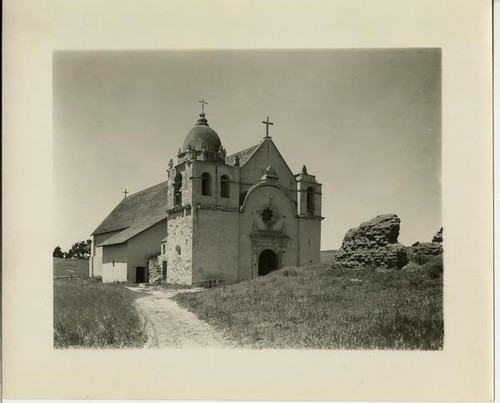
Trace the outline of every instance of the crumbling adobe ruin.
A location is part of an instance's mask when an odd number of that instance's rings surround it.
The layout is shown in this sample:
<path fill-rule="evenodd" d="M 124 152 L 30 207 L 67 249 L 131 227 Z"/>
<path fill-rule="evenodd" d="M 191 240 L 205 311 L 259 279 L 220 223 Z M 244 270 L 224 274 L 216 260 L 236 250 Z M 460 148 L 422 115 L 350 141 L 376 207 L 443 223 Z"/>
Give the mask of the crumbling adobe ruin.
<path fill-rule="evenodd" d="M 359 227 L 351 229 L 346 233 L 341 247 L 335 257 L 335 263 L 343 267 L 349 268 L 366 267 L 372 267 L 380 269 L 394 269 L 398 270 L 404 267 L 411 261 L 417 260 L 421 257 L 426 258 L 430 256 L 441 256 L 443 251 L 441 242 L 430 242 L 416 243 L 412 246 L 405 246 L 398 242 L 401 219 L 395 214 L 383 214 L 361 224 Z"/>

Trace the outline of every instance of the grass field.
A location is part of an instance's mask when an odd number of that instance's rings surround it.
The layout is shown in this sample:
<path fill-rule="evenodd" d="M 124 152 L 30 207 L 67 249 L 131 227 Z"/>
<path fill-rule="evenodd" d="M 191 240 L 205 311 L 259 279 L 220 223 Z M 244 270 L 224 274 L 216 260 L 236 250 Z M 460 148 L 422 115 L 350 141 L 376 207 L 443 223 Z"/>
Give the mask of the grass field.
<path fill-rule="evenodd" d="M 442 276 L 433 275 L 429 270 L 395 271 L 379 272 L 367 269 L 349 269 L 331 268 L 328 263 L 302 268 L 285 268 L 256 279 L 225 287 L 212 289 L 203 292 L 177 295 L 175 299 L 182 305 L 226 334 L 236 343 L 244 347 L 263 348 L 387 349 L 442 349 L 443 343 Z"/>
<path fill-rule="evenodd" d="M 320 262 L 323 263 L 331 262 L 336 254 L 337 254 L 338 250 L 324 250 L 326 251 L 321 251 L 320 258 Z"/>
<path fill-rule="evenodd" d="M 136 294 L 120 285 L 103 284 L 88 278 L 88 261 L 54 258 L 54 346 L 58 348 L 75 347 L 95 347 L 99 348 L 134 347 L 140 347 L 145 343 L 147 338 L 143 333 L 143 328 L 138 315 L 133 305 Z M 76 279 L 57 279 L 56 276 L 68 276 L 69 274 L 80 278 Z"/>
<path fill-rule="evenodd" d="M 54 266 L 54 277 L 61 276 L 71 276 L 71 275 L 85 279 L 89 277 L 89 261 L 82 259 L 73 259 L 53 258 Z"/>

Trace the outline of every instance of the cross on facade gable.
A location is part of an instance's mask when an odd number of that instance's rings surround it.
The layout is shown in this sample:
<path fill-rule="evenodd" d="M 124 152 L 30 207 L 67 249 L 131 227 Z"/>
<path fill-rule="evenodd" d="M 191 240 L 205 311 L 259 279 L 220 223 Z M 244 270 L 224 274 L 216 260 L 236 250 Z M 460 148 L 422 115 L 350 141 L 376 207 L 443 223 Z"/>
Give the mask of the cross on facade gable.
<path fill-rule="evenodd" d="M 207 103 L 209 102 L 207 102 L 203 99 L 198 101 L 198 102 L 202 104 L 202 113 L 204 113 L 204 106 L 209 104 Z"/>
<path fill-rule="evenodd" d="M 124 193 L 124 198 L 126 198 L 128 193 L 129 193 L 126 189 L 121 193 Z"/>
<path fill-rule="evenodd" d="M 266 121 L 262 121 L 262 123 L 266 125 L 266 134 L 265 138 L 270 138 L 269 133 L 269 125 L 273 125 L 275 124 L 269 121 L 269 116 L 267 116 L 267 120 Z"/>

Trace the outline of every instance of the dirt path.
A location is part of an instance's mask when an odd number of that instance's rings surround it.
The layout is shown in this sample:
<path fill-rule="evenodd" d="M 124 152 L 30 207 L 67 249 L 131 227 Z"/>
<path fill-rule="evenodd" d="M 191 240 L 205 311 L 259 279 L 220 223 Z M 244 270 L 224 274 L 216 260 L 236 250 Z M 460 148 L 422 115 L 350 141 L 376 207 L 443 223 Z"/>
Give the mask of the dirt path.
<path fill-rule="evenodd" d="M 208 324 L 200 320 L 192 313 L 181 307 L 174 301 L 171 298 L 178 293 L 183 292 L 191 292 L 194 290 L 167 290 L 155 287 L 143 289 L 137 288 L 128 288 L 133 291 L 140 292 L 145 295 L 137 299 L 135 303 L 137 310 L 144 321 L 149 339 L 145 347 L 150 348 L 173 347 L 227 347 L 228 345 L 223 336 Z"/>

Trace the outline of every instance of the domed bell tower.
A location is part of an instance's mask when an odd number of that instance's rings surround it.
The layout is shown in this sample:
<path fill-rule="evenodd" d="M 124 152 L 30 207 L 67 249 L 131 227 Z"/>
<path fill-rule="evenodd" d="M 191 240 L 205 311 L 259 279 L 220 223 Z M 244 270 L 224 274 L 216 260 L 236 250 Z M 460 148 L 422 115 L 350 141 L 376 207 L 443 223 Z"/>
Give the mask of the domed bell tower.
<path fill-rule="evenodd" d="M 168 166 L 167 237 L 166 247 L 167 273 L 167 283 L 194 285 L 201 285 L 205 281 L 217 280 L 227 282 L 237 281 L 231 273 L 224 273 L 224 265 L 231 267 L 237 259 L 238 246 L 231 243 L 238 240 L 239 184 L 239 166 L 225 164 L 226 152 L 216 131 L 209 126 L 206 116 L 203 109 L 194 127 L 188 132 L 178 153 L 176 163 L 171 159 Z"/>

